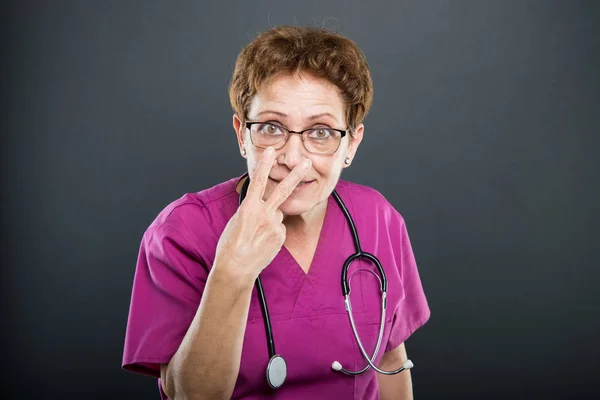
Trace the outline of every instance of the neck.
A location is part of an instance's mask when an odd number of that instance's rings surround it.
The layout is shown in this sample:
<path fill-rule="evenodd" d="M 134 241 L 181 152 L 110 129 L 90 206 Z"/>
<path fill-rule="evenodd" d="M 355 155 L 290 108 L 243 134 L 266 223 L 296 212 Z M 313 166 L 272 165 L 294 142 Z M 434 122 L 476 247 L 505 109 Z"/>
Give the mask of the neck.
<path fill-rule="evenodd" d="M 298 215 L 284 215 L 283 223 L 286 228 L 286 236 L 301 237 L 311 236 L 320 231 L 325 215 L 328 201 L 326 199 L 305 213 Z"/>

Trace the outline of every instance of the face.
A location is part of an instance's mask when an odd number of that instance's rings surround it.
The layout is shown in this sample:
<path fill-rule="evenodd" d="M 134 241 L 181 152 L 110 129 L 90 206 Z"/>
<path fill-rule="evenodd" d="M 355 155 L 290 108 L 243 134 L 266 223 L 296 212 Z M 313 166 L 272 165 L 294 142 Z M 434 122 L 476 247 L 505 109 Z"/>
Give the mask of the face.
<path fill-rule="evenodd" d="M 246 120 L 275 123 L 290 130 L 297 131 L 318 127 L 327 127 L 344 130 L 348 128 L 344 116 L 344 103 L 337 87 L 325 80 L 307 74 L 279 75 L 266 82 L 254 96 Z M 334 189 L 339 179 L 342 169 L 348 166 L 344 161 L 347 157 L 352 161 L 362 137 L 364 126 L 360 123 L 352 136 L 349 132 L 341 139 L 341 144 L 335 153 L 326 155 L 310 153 L 303 145 L 301 135 L 292 133 L 284 146 L 276 151 L 275 162 L 271 170 L 264 197 L 268 198 L 280 181 L 285 178 L 296 165 L 306 158 L 312 160 L 312 166 L 303 179 L 304 184 L 296 188 L 289 198 L 279 208 L 286 215 L 301 215 L 309 213 L 324 202 Z M 236 114 L 233 120 L 241 150 L 245 149 L 249 174 L 251 179 L 258 161 L 262 156 L 263 149 L 255 147 L 250 140 L 250 134 Z"/>

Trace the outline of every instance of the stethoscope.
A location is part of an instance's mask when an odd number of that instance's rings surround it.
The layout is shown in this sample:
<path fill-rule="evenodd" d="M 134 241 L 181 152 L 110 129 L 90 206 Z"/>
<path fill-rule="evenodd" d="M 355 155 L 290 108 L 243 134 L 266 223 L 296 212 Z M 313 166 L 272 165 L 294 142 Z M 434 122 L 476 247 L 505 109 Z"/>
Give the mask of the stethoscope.
<path fill-rule="evenodd" d="M 361 374 L 372 368 L 379 373 L 386 375 L 393 375 L 414 366 L 410 360 L 406 361 L 401 368 L 393 371 L 381 370 L 373 364 L 379 352 L 384 329 L 386 312 L 387 280 L 385 272 L 378 259 L 372 254 L 362 251 L 354 222 L 345 205 L 335 190 L 331 193 L 350 224 L 356 252 L 347 258 L 343 266 L 341 283 L 343 296 L 345 297 L 345 307 L 348 314 L 353 333 L 362 354 L 368 364 L 361 371 L 351 371 L 346 369 L 337 361 L 332 362 L 332 369 L 353 376 Z M 370 270 L 364 269 L 360 270 L 369 272 L 376 276 L 380 283 L 381 289 L 381 314 L 380 327 L 377 344 L 373 355 L 369 357 L 357 332 L 353 316 L 350 298 L 350 282 L 354 274 L 348 279 L 347 274 L 350 264 L 358 258 L 366 259 L 376 265 L 379 275 Z M 263 287 L 259 276 L 255 282 L 262 311 L 264 322 L 270 359 L 266 369 L 266 378 L 271 388 L 275 389 L 281 387 L 287 377 L 287 365 L 284 357 L 276 353 L 270 319 Z M 240 206 L 246 195 L 250 180 L 249 175 L 241 189 L 239 200 Z"/>

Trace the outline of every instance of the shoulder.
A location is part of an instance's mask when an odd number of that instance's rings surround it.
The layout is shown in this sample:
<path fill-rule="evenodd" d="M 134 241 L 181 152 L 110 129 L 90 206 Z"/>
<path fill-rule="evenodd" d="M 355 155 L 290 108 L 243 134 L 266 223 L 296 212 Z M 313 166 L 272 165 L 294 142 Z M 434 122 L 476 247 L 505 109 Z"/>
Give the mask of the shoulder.
<path fill-rule="evenodd" d="M 179 198 L 166 205 L 158 214 L 143 234 L 142 242 L 146 251 L 161 254 L 165 253 L 168 248 L 172 251 L 183 252 L 201 261 L 207 266 L 212 265 L 214 254 L 218 240 L 225 226 L 236 210 L 239 196 L 235 190 L 239 177 L 222 182 L 198 192 L 186 193 Z"/>
<path fill-rule="evenodd" d="M 380 191 L 369 186 L 340 179 L 336 186 L 336 190 L 340 196 L 345 201 L 351 202 L 355 211 L 362 215 L 366 215 L 370 218 L 374 217 L 385 220 L 385 222 L 390 223 L 396 222 L 403 223 L 403 218 L 400 213 Z"/>
<path fill-rule="evenodd" d="M 183 194 L 183 195 L 165 206 L 158 214 L 149 226 L 148 231 L 171 229 L 179 230 L 183 229 L 188 230 L 194 230 L 197 225 L 213 225 L 227 216 L 221 214 L 232 214 L 230 205 L 234 205 L 233 212 L 237 206 L 238 193 L 234 190 L 240 177 L 233 178 L 197 192 Z"/>

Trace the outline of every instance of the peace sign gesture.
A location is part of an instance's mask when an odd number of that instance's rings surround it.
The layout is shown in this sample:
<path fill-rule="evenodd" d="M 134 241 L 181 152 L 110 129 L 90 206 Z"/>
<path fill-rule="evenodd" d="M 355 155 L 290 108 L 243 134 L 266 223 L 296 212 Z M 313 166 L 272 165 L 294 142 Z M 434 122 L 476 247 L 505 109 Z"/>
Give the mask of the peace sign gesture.
<path fill-rule="evenodd" d="M 215 266 L 234 269 L 236 275 L 240 275 L 248 278 L 253 282 L 260 273 L 274 258 L 284 244 L 286 236 L 286 230 L 283 222 L 283 214 L 279 208 L 291 194 L 311 167 L 311 161 L 307 159 L 297 165 L 284 180 L 280 182 L 268 199 L 262 200 L 275 157 L 273 148 L 267 148 L 259 161 L 255 170 L 254 176 L 249 185 L 246 197 L 236 212 L 228 222 L 218 242 L 215 260 Z"/>

